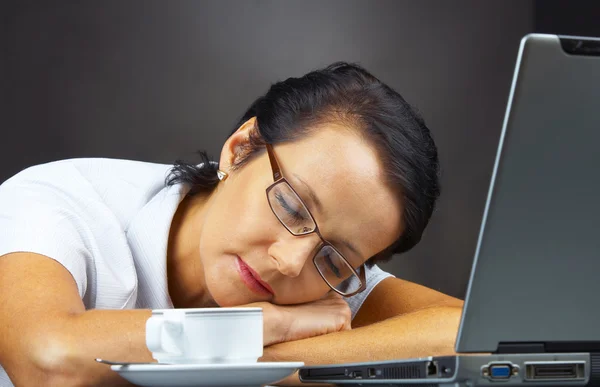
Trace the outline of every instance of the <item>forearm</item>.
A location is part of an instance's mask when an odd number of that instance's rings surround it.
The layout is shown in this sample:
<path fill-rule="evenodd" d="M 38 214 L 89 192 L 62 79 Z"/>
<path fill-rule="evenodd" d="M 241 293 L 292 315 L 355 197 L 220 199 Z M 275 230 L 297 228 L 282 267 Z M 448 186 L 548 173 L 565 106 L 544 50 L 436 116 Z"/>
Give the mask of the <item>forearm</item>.
<path fill-rule="evenodd" d="M 151 310 L 91 310 L 80 316 L 76 322 L 79 336 L 76 343 L 74 339 L 70 344 L 74 346 L 75 361 L 88 372 L 98 376 L 98 381 L 124 381 L 107 366 L 99 364 L 94 361 L 95 357 L 118 361 L 149 362 L 153 361 L 151 353 L 146 346 L 145 333 L 145 325 L 147 320 L 151 315 Z"/>
<path fill-rule="evenodd" d="M 61 386 L 84 385 L 91 386 L 104 385 L 111 386 L 120 385 L 126 382 L 107 366 L 94 362 L 95 357 L 128 361 L 151 361 L 151 355 L 145 346 L 145 322 L 151 314 L 150 310 L 86 310 L 73 277 L 64 267 L 55 260 L 42 255 L 30 253 L 11 253 L 0 258 L 0 363 L 16 386 Z"/>
<path fill-rule="evenodd" d="M 40 385 L 77 385 L 106 386 L 129 385 L 118 374 L 110 370 L 109 366 L 96 363 L 93 359 L 98 358 L 121 361 L 152 361 L 152 357 L 145 344 L 145 323 L 150 314 L 150 310 L 91 310 L 65 319 L 57 318 L 48 319 L 42 327 L 28 337 L 28 362 L 15 363 L 15 368 L 26 367 L 20 370 L 14 369 L 17 385 L 32 385 L 34 381 Z"/>
<path fill-rule="evenodd" d="M 261 361 L 304 361 L 307 365 L 316 364 L 326 364 L 414 357 L 453 354 L 455 341 L 461 313 L 461 307 L 432 307 L 395 317 L 360 328 L 294 341 L 282 343 L 265 348 L 264 355 Z M 293 383 L 298 378 L 287 378 L 286 383 Z"/>

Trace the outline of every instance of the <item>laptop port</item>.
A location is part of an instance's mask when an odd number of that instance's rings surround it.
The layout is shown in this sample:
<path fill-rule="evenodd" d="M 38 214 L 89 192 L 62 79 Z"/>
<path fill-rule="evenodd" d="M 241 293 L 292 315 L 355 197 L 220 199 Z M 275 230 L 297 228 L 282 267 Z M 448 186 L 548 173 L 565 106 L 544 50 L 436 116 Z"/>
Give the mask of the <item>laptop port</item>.
<path fill-rule="evenodd" d="M 434 377 L 438 376 L 438 365 L 437 361 L 431 361 L 427 363 L 426 368 L 427 373 L 427 377 Z"/>
<path fill-rule="evenodd" d="M 510 365 L 500 364 L 494 364 L 489 367 L 489 374 L 491 379 L 508 379 L 511 375 L 511 367 Z"/>
<path fill-rule="evenodd" d="M 376 376 L 376 372 L 375 368 L 368 368 L 367 370 L 367 374 L 369 378 L 375 378 Z"/>
<path fill-rule="evenodd" d="M 510 363 L 493 363 L 486 366 L 482 367 L 481 371 L 483 377 L 496 381 L 509 379 L 512 376 L 518 375 L 519 371 L 519 367 Z"/>
<path fill-rule="evenodd" d="M 353 371 L 355 372 L 351 372 L 353 373 L 351 374 L 353 378 L 358 379 L 362 379 L 362 371 Z"/>
<path fill-rule="evenodd" d="M 525 380 L 534 380 L 538 381 L 545 380 L 549 381 L 572 380 L 585 380 L 585 366 L 584 362 L 537 362 L 535 363 L 526 363 Z"/>

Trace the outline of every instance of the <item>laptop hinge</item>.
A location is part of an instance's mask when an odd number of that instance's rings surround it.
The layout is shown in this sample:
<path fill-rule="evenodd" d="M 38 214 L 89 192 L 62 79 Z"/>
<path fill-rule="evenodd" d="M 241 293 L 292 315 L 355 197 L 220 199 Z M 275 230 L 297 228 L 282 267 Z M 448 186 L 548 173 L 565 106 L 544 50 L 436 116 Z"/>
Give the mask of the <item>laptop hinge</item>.
<path fill-rule="evenodd" d="M 510 342 L 506 343 L 504 342 L 500 342 L 497 348 L 496 354 L 504 354 L 527 353 L 545 353 L 545 343 L 526 343 Z"/>
<path fill-rule="evenodd" d="M 600 341 L 577 341 L 569 342 L 563 341 L 565 342 L 500 342 L 497 348 L 496 354 L 502 354 L 535 353 L 564 353 L 591 352 L 600 353 Z"/>

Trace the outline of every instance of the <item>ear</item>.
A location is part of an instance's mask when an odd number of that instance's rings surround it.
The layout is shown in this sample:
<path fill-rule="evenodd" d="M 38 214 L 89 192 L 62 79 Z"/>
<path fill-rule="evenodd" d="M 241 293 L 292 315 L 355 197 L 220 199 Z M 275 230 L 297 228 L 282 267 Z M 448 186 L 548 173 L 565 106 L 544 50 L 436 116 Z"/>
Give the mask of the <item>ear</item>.
<path fill-rule="evenodd" d="M 250 135 L 257 130 L 256 125 L 256 117 L 252 117 L 242 124 L 226 141 L 223 146 L 220 157 L 219 168 L 220 169 L 227 172 L 231 169 L 231 165 L 244 156 L 248 149 Z"/>

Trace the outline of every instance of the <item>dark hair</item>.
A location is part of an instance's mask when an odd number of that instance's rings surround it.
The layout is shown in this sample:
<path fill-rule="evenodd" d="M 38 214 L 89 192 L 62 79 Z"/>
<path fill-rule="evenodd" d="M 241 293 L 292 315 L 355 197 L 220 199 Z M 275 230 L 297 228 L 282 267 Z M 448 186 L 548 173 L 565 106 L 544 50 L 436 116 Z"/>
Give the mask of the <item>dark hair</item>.
<path fill-rule="evenodd" d="M 240 119 L 234 130 L 254 116 L 257 121 L 257 131 L 251 136 L 246 156 L 235 164 L 232 168 L 240 168 L 253 157 L 264 151 L 264 143 L 276 144 L 291 141 L 308 134 L 324 123 L 342 123 L 356 130 L 376 148 L 382 160 L 388 185 L 402 196 L 404 231 L 396 242 L 370 259 L 370 263 L 387 260 L 395 253 L 407 252 L 419 242 L 433 212 L 440 193 L 439 180 L 439 164 L 436 146 L 421 116 L 396 92 L 358 65 L 339 62 L 320 70 L 313 71 L 299 78 L 292 78 L 273 84 L 265 95 L 258 98 Z M 202 167 L 177 161 L 168 180 L 168 184 L 185 183 L 191 186 L 190 195 L 209 189 L 217 183 L 215 163 L 210 163 L 206 153 L 201 152 Z"/>

